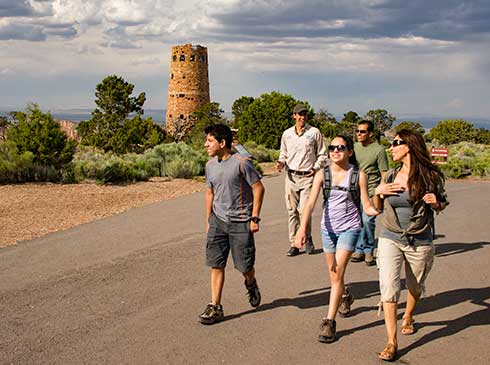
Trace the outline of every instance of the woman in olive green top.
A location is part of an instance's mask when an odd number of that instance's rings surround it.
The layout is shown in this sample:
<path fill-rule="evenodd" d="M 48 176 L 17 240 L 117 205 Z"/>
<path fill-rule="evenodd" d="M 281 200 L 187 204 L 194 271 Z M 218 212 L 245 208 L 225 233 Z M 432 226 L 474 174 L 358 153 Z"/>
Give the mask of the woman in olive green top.
<path fill-rule="evenodd" d="M 383 309 L 388 340 L 385 349 L 378 355 L 381 360 L 391 361 L 396 358 L 398 345 L 396 323 L 397 305 L 400 295 L 400 275 L 402 263 L 405 262 L 406 282 L 408 289 L 407 302 L 401 328 L 401 334 L 408 335 L 415 333 L 413 315 L 416 305 L 424 290 L 424 283 L 432 265 L 434 253 L 432 238 L 434 211 L 439 212 L 448 204 L 444 190 L 444 177 L 436 165 L 432 164 L 425 142 L 420 133 L 405 128 L 397 133 L 390 149 L 394 161 L 402 165 L 388 172 L 386 179 L 375 190 L 374 202 L 375 208 L 383 210 L 382 224 L 379 236 L 377 256 L 379 272 L 381 303 Z"/>

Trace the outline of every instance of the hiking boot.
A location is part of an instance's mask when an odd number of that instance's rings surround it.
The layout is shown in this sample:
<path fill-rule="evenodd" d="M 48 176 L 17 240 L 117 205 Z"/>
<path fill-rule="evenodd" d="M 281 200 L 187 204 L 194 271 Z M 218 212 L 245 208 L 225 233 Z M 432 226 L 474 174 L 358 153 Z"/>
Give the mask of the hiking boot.
<path fill-rule="evenodd" d="M 291 246 L 293 247 L 290 247 L 287 253 L 286 254 L 286 255 L 291 257 L 299 255 L 299 249 L 297 247 Z"/>
<path fill-rule="evenodd" d="M 306 242 L 305 247 L 305 252 L 308 254 L 313 254 L 315 249 L 313 242 L 311 237 L 309 237 Z"/>
<path fill-rule="evenodd" d="M 365 262 L 367 266 L 374 266 L 376 263 L 375 259 L 373 255 L 369 253 L 366 253 L 365 256 Z"/>
<path fill-rule="evenodd" d="M 211 302 L 210 305 L 209 303 L 204 311 L 204 312 L 199 315 L 199 322 L 203 324 L 210 325 L 222 320 L 224 318 L 224 314 L 222 305 L 213 305 Z"/>
<path fill-rule="evenodd" d="M 253 283 L 249 286 L 246 279 L 244 283 L 247 290 L 247 292 L 249 300 L 250 305 L 255 308 L 259 306 L 261 301 L 261 294 L 257 285 L 257 282 L 255 278 L 254 279 Z"/>
<path fill-rule="evenodd" d="M 360 262 L 364 261 L 365 257 L 366 256 L 362 253 L 354 252 L 351 256 L 350 261 L 353 262 Z"/>
<path fill-rule="evenodd" d="M 331 343 L 335 341 L 336 339 L 336 321 L 331 319 L 323 318 L 320 327 L 320 334 L 318 339 L 320 342 L 327 343 Z"/>
<path fill-rule="evenodd" d="M 343 294 L 341 300 L 338 310 L 339 315 L 342 317 L 346 317 L 350 316 L 351 308 L 352 303 L 353 305 L 354 300 L 353 296 L 350 294 L 348 290 L 346 290 L 347 294 Z"/>

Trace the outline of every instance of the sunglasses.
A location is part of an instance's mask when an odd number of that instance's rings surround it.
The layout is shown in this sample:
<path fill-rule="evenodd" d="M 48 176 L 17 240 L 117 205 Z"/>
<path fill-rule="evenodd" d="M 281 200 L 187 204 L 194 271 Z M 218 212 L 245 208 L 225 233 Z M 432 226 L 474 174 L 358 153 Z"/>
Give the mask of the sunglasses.
<path fill-rule="evenodd" d="M 396 139 L 394 140 L 393 140 L 391 145 L 393 146 L 391 147 L 396 147 L 400 145 L 406 145 L 407 143 L 407 142 L 400 139 Z"/>
<path fill-rule="evenodd" d="M 336 149 L 339 152 L 343 152 L 347 150 L 347 146 L 342 144 L 338 144 L 340 145 L 330 145 L 329 144 L 328 149 L 330 152 L 334 152 Z"/>
<path fill-rule="evenodd" d="M 361 130 L 357 129 L 356 132 L 357 133 L 362 134 L 366 134 L 369 132 L 366 130 Z"/>

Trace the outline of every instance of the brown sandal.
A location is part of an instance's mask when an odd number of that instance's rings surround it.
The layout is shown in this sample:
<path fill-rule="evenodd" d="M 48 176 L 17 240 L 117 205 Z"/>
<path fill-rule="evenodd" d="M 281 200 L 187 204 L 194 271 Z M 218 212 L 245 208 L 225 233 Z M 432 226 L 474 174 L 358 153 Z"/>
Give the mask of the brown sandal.
<path fill-rule="evenodd" d="M 413 318 L 411 317 L 403 317 L 403 319 L 401 329 L 401 333 L 404 335 L 411 335 L 415 333 L 414 322 L 415 322 Z"/>
<path fill-rule="evenodd" d="M 388 362 L 394 361 L 397 355 L 397 345 L 390 343 L 388 343 L 382 352 L 378 353 L 379 360 L 380 359 L 386 361 L 390 361 Z"/>

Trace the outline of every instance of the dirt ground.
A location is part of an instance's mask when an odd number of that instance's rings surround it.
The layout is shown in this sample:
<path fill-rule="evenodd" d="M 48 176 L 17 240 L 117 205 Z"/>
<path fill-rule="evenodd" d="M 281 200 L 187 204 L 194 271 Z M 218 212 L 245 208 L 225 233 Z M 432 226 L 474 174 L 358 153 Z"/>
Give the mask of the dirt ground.
<path fill-rule="evenodd" d="M 47 183 L 10 185 L 0 185 L 0 248 L 14 244 L 20 241 L 32 239 L 55 231 L 68 229 L 73 226 L 120 213 L 132 208 L 170 199 L 204 190 L 204 180 L 176 179 L 171 180 L 161 179 L 155 179 L 151 181 L 119 186 L 104 186 L 93 183 L 64 185 Z"/>
<path fill-rule="evenodd" d="M 129 209 L 174 198 L 204 190 L 204 179 L 172 179 L 156 178 L 146 182 L 142 182 L 126 185 L 99 185 L 92 183 L 63 185 L 47 183 L 35 183 L 12 185 L 0 185 L 0 248 L 15 244 L 18 242 L 35 238 L 54 232 L 123 212 Z M 273 172 L 272 164 L 262 164 L 265 175 Z"/>

